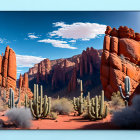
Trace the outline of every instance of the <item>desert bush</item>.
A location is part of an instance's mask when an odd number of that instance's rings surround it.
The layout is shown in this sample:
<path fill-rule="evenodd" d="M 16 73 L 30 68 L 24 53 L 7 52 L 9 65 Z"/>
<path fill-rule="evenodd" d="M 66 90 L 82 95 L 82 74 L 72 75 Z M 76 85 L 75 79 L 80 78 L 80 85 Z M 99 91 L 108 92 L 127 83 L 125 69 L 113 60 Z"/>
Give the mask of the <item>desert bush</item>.
<path fill-rule="evenodd" d="M 116 92 L 114 92 L 111 97 L 111 101 L 109 105 L 110 111 L 112 113 L 114 111 L 121 109 L 125 107 L 125 103 L 121 96 L 119 91 L 115 93 Z"/>
<path fill-rule="evenodd" d="M 53 99 L 52 101 L 52 105 L 51 110 L 54 112 L 56 112 L 62 115 L 68 114 L 67 115 L 73 111 L 73 106 L 72 101 L 66 98 L 61 98 L 59 99 Z"/>
<path fill-rule="evenodd" d="M 51 119 L 56 120 L 57 118 L 57 113 L 55 112 L 51 112 L 49 116 Z"/>
<path fill-rule="evenodd" d="M 13 108 L 11 109 L 7 112 L 6 112 L 5 116 L 7 116 L 9 121 L 17 125 L 17 127 L 26 128 L 30 128 L 31 124 L 32 116 L 30 109 L 28 108 L 24 109 L 26 108 Z"/>
<path fill-rule="evenodd" d="M 120 126 L 121 128 L 130 129 L 140 129 L 140 104 L 139 106 L 140 99 L 140 95 L 136 95 L 133 99 L 132 101 L 132 105 L 125 108 L 121 110 L 114 113 L 112 118 L 112 122 L 116 125 Z"/>

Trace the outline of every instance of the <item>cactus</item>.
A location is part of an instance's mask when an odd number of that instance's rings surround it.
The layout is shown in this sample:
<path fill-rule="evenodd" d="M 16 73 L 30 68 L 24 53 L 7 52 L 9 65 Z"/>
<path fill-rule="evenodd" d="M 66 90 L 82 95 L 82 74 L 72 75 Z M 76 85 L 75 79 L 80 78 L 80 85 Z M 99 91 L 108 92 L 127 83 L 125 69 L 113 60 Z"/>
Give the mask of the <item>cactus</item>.
<path fill-rule="evenodd" d="M 123 95 L 121 84 L 119 87 L 119 89 L 121 96 L 125 101 L 125 105 L 128 106 L 128 104 L 130 96 L 130 79 L 127 75 L 125 78 L 124 84 L 125 82 L 125 90 L 126 96 Z"/>
<path fill-rule="evenodd" d="M 43 99 L 43 88 L 44 87 L 40 86 L 40 97 L 39 94 L 38 89 L 38 85 L 34 85 L 34 95 L 33 100 L 30 100 L 29 105 L 30 103 L 30 108 L 33 116 L 37 119 L 41 118 L 45 118 L 50 112 L 51 106 L 51 98 L 49 97 L 47 98 L 46 94 Z"/>
<path fill-rule="evenodd" d="M 29 106 L 29 102 L 27 94 L 25 94 L 25 99 L 24 104 L 25 108 L 28 108 Z"/>
<path fill-rule="evenodd" d="M 90 119 L 92 120 L 96 120 L 105 118 L 107 116 L 108 110 L 107 105 L 105 108 L 104 105 L 105 107 L 104 102 L 104 91 L 102 91 L 102 95 L 98 97 L 97 95 L 96 97 L 91 99 L 91 102 L 88 102 L 88 114 Z"/>
<path fill-rule="evenodd" d="M 84 105 L 83 91 L 82 79 L 81 81 L 80 79 L 80 87 L 81 95 L 77 98 L 74 97 L 73 100 L 74 109 L 77 111 L 78 111 L 78 115 L 81 115 L 84 111 L 85 110 Z"/>
<path fill-rule="evenodd" d="M 8 107 L 11 108 L 17 107 L 18 102 L 19 104 L 20 96 L 20 88 L 19 90 L 19 94 L 18 98 L 14 103 L 14 90 L 13 92 L 12 88 L 10 88 L 10 93 L 8 101 Z"/>

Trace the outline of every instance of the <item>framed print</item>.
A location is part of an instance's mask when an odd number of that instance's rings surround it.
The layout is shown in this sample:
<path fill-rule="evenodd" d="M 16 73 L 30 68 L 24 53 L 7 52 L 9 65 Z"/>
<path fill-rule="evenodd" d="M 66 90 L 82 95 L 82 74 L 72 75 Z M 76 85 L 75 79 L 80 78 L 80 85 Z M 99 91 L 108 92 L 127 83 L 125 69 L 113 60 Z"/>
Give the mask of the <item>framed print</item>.
<path fill-rule="evenodd" d="M 0 14 L 0 54 L 0 129 L 5 130 L 18 130 L 16 129 L 41 130 L 43 129 L 48 130 L 133 130 L 140 129 L 139 124 L 140 110 L 139 106 L 140 96 L 140 34 L 138 22 L 138 18 L 140 15 L 140 11 L 1 11 Z"/>

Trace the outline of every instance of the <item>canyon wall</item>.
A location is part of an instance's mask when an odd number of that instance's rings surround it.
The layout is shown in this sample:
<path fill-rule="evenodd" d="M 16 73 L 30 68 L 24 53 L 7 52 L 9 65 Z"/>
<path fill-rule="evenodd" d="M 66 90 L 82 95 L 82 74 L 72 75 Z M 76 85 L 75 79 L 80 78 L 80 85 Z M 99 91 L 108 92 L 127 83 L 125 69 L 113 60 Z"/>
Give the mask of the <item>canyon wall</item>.
<path fill-rule="evenodd" d="M 60 90 L 66 88 L 67 88 L 68 92 L 70 92 L 76 90 L 77 86 L 77 79 L 83 79 L 81 80 L 87 79 L 83 82 L 84 85 L 85 83 L 88 88 L 88 83 L 92 84 L 94 80 L 92 76 L 97 74 L 95 73 L 100 73 L 100 67 L 102 50 L 97 50 L 92 47 L 90 48 L 88 48 L 81 53 L 83 54 L 76 55 L 70 58 L 60 59 L 52 60 L 46 59 L 37 64 L 34 65 L 34 67 L 30 68 L 28 74 L 29 76 L 30 86 L 32 86 L 32 83 L 36 83 L 44 85 L 44 91 L 46 87 L 50 89 L 47 89 L 47 91 L 54 91 Z M 88 76 L 91 77 L 88 79 L 84 78 Z M 98 80 L 100 80 L 100 76 L 98 76 Z"/>
<path fill-rule="evenodd" d="M 130 94 L 133 95 L 139 93 L 140 93 L 140 41 L 140 35 L 139 33 L 135 33 L 134 30 L 125 26 L 120 26 L 118 30 L 115 28 L 112 29 L 110 26 L 107 26 L 104 39 L 103 50 L 101 61 L 101 66 L 100 73 L 101 73 L 100 77 L 102 84 L 103 88 L 105 91 L 105 96 L 110 99 L 112 93 L 118 91 L 118 86 L 121 85 L 124 93 L 125 95 L 124 86 L 124 80 L 125 76 L 129 76 L 130 77 L 131 85 L 131 89 Z"/>

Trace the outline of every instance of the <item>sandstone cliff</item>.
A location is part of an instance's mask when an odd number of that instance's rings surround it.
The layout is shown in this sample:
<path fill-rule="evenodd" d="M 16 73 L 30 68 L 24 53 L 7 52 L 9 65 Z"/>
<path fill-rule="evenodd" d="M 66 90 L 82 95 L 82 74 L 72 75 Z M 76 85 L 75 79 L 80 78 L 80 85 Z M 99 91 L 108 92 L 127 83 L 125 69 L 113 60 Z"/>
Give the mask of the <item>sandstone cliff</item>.
<path fill-rule="evenodd" d="M 7 88 L 11 88 L 15 89 L 16 87 L 16 78 L 17 80 L 16 73 L 17 75 L 16 70 L 16 55 L 14 51 L 10 48 L 8 47 L 10 46 L 7 46 L 5 51 L 5 55 L 3 57 L 3 55 L 1 56 L 0 54 L 0 86 Z"/>
<path fill-rule="evenodd" d="M 130 77 L 131 85 L 131 95 L 133 94 L 140 93 L 140 41 L 140 35 L 139 33 L 135 33 L 134 30 L 125 26 L 120 26 L 118 30 L 115 28 L 112 29 L 110 26 L 107 26 L 104 39 L 103 51 L 101 61 L 101 66 L 100 73 L 101 73 L 100 77 L 102 84 L 103 88 L 105 91 L 105 96 L 110 99 L 111 96 L 113 92 L 118 91 L 118 87 L 121 83 L 124 93 L 124 79 L 126 75 Z"/>
<path fill-rule="evenodd" d="M 17 72 L 16 59 L 16 55 L 14 51 L 8 46 L 7 45 L 5 52 L 5 54 L 0 55 L 0 84 L 1 94 L 5 92 L 6 92 L 6 100 L 8 100 L 9 96 L 9 89 L 12 88 L 14 90 L 15 94 L 15 98 L 17 98 L 19 90 L 17 87 L 16 83 L 17 81 Z M 26 74 L 25 73 L 23 79 L 21 75 L 20 74 L 19 86 L 21 89 L 20 100 L 24 100 L 24 97 L 26 93 L 30 98 L 31 98 L 33 94 L 32 93 L 28 86 L 28 75 Z"/>

